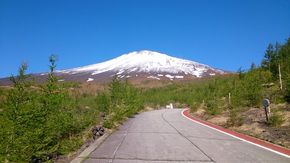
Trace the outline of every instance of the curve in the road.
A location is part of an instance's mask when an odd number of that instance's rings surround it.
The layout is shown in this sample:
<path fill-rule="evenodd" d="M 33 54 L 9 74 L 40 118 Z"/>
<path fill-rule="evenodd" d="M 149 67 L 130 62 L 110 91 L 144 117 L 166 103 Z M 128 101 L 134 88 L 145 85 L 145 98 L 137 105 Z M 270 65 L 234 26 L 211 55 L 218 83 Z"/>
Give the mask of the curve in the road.
<path fill-rule="evenodd" d="M 217 130 L 207 126 L 196 120 L 189 118 L 185 118 L 181 115 L 186 115 L 186 111 L 182 109 L 165 109 L 141 113 L 130 119 L 121 126 L 117 131 L 113 133 L 88 156 L 86 158 L 85 163 L 156 163 L 195 163 L 200 162 L 223 163 L 233 163 L 258 162 L 265 163 L 282 162 L 289 163 L 290 159 L 264 149 L 250 144 L 238 138 Z"/>
<path fill-rule="evenodd" d="M 288 158 L 290 158 L 290 150 L 280 146 L 267 142 L 261 140 L 256 138 L 239 133 L 233 131 L 208 122 L 196 118 L 190 115 L 190 110 L 188 109 L 186 109 L 182 111 L 182 115 L 188 119 L 202 125 L 215 130 L 233 137 L 239 139 L 243 141 L 254 145 L 270 151 Z"/>

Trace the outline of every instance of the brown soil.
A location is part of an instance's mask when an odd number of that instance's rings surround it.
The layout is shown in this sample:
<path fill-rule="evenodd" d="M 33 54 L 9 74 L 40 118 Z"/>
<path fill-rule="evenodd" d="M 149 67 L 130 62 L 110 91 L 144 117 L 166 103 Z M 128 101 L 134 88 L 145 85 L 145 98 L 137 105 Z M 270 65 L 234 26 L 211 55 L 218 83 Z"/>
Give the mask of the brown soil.
<path fill-rule="evenodd" d="M 238 132 L 271 142 L 272 143 L 283 146 L 290 149 L 290 108 L 289 104 L 280 104 L 278 105 L 272 105 L 271 108 L 272 112 L 279 112 L 284 115 L 285 122 L 281 126 L 277 127 L 270 127 L 266 122 L 264 111 L 262 108 L 242 108 L 243 112 L 241 112 L 239 116 L 243 117 L 243 122 L 241 126 L 234 126 L 228 127 L 227 121 L 229 120 L 228 112 L 223 112 L 222 114 L 215 116 L 211 116 L 207 115 L 204 109 L 200 108 L 195 112 L 191 114 L 195 116 L 208 121 L 215 124 L 234 130 Z"/>

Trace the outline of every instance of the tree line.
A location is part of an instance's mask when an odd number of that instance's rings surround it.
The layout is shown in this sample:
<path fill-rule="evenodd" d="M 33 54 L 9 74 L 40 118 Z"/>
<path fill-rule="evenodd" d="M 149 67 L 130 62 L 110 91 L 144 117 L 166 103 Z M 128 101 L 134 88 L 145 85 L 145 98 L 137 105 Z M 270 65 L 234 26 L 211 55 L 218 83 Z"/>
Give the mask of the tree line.
<path fill-rule="evenodd" d="M 59 156 L 67 154 L 79 148 L 87 139 L 91 138 L 90 128 L 97 124 L 102 124 L 108 128 L 114 128 L 119 123 L 139 111 L 143 105 L 137 89 L 132 86 L 127 82 L 122 82 L 115 78 L 111 83 L 108 91 L 100 92 L 96 94 L 92 94 L 80 93 L 79 85 L 75 83 L 68 83 L 58 82 L 58 79 L 54 72 L 56 67 L 56 56 L 52 55 L 49 59 L 50 64 L 49 68 L 50 70 L 46 82 L 40 85 L 33 82 L 26 73 L 27 65 L 23 64 L 19 69 L 19 73 L 16 77 L 12 76 L 13 87 L 9 89 L 0 89 L 0 126 L 1 130 L 0 135 L 0 162 L 33 162 L 33 160 L 39 160 L 43 162 L 51 162 Z M 105 115 L 105 119 L 101 118 Z"/>
<path fill-rule="evenodd" d="M 276 43 L 276 45 L 270 44 L 266 49 L 264 57 L 259 66 L 252 64 L 250 69 L 247 71 L 240 69 L 236 73 L 224 76 L 220 76 L 194 81 L 189 84 L 172 84 L 172 85 L 160 88 L 155 88 L 143 91 L 143 96 L 145 99 L 147 105 L 154 107 L 164 106 L 168 103 L 174 103 L 178 106 L 183 107 L 189 106 L 192 112 L 196 111 L 198 108 L 202 107 L 208 114 L 213 116 L 225 111 L 229 112 L 230 118 L 229 125 L 236 125 L 241 124 L 241 117 L 239 117 L 239 113 L 244 112 L 246 108 L 255 107 L 260 107 L 263 98 L 269 98 L 272 103 L 289 103 L 290 101 L 290 38 L 283 44 Z M 282 89 L 281 89 L 279 77 L 279 66 L 282 84 Z M 273 117 L 278 118 L 275 114 Z"/>

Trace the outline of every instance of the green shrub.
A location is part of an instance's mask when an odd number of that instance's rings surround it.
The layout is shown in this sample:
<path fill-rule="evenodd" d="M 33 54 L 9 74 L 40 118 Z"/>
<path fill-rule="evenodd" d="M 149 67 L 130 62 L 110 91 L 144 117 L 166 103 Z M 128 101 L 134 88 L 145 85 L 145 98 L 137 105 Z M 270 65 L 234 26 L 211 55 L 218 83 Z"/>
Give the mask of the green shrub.
<path fill-rule="evenodd" d="M 114 127 L 115 127 L 112 120 L 110 119 L 106 120 L 105 120 L 103 124 L 103 125 L 105 128 L 112 129 Z"/>
<path fill-rule="evenodd" d="M 283 115 L 277 112 L 274 112 L 272 116 L 270 116 L 268 123 L 269 126 L 274 127 L 278 127 L 282 125 L 285 121 L 285 119 Z"/>
<path fill-rule="evenodd" d="M 110 112 L 109 111 L 110 103 L 110 99 L 109 95 L 108 95 L 104 93 L 99 93 L 101 94 L 98 94 L 95 100 L 96 102 L 96 107 L 97 107 L 99 111 L 106 113 Z"/>
<path fill-rule="evenodd" d="M 110 86 L 109 99 L 102 97 L 98 100 L 102 100 L 105 104 L 109 101 L 110 101 L 110 105 L 103 106 L 104 108 L 108 108 L 108 114 L 109 114 L 104 122 L 104 127 L 108 128 L 112 128 L 116 127 L 116 124 L 121 123 L 125 118 L 130 117 L 135 114 L 143 108 L 143 102 L 140 97 L 140 92 L 126 81 L 127 82 L 121 82 L 118 78 L 114 78 L 111 83 Z"/>
<path fill-rule="evenodd" d="M 243 122 L 243 118 L 239 115 L 239 110 L 235 108 L 234 108 L 231 106 L 229 106 L 229 118 L 226 125 L 229 126 L 241 126 Z"/>
<path fill-rule="evenodd" d="M 200 105 L 200 104 L 196 102 L 192 102 L 190 106 L 190 112 L 194 112 L 197 111 L 197 110 Z"/>
<path fill-rule="evenodd" d="M 216 100 L 208 100 L 210 101 L 206 102 L 206 112 L 211 115 L 215 115 L 220 114 L 222 110 L 221 109 L 218 105 Z"/>

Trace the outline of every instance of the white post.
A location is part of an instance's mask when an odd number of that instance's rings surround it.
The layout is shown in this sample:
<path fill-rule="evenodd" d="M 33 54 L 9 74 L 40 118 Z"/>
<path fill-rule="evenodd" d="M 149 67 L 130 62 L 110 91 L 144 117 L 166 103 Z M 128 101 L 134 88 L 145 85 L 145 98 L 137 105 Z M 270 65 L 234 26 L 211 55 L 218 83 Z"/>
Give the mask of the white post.
<path fill-rule="evenodd" d="M 280 63 L 278 69 L 279 67 L 279 76 L 280 86 L 280 90 L 282 90 L 283 89 L 282 82 L 281 72 Z"/>
<path fill-rule="evenodd" d="M 229 91 L 228 100 L 230 106 L 231 104 L 231 93 Z"/>

